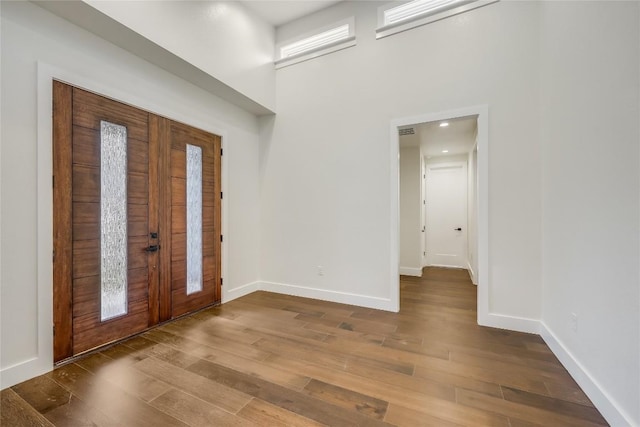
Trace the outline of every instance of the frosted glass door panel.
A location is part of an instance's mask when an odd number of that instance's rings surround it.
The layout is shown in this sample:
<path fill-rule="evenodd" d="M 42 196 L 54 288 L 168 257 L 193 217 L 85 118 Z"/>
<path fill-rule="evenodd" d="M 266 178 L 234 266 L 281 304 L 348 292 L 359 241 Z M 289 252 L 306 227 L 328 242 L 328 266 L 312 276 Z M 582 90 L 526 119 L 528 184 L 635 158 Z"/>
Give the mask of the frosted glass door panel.
<path fill-rule="evenodd" d="M 202 221 L 202 148 L 197 146 L 186 144 L 186 176 L 187 198 L 186 202 L 187 208 L 187 295 L 201 291 L 203 288 Z"/>
<path fill-rule="evenodd" d="M 123 126 L 101 121 L 101 172 L 100 176 L 101 184 L 101 195 L 100 199 L 101 219 L 101 321 L 127 314 L 127 276 L 128 270 L 127 247 L 127 129 Z"/>

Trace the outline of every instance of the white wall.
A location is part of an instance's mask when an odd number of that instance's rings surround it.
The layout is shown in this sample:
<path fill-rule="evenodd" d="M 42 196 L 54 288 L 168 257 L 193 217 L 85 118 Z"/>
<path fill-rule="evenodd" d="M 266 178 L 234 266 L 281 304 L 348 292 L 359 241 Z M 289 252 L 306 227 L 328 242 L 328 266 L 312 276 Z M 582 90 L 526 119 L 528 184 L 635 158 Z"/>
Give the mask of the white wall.
<path fill-rule="evenodd" d="M 118 1 L 82 0 L 86 3 L 216 78 L 273 111 L 275 107 L 275 70 L 273 65 L 274 53 L 274 28 L 239 2 L 229 1 Z"/>
<path fill-rule="evenodd" d="M 390 120 L 396 118 L 485 104 L 489 105 L 490 264 L 489 281 L 492 313 L 537 320 L 540 315 L 540 168 L 538 144 L 538 95 L 538 4 L 518 2 L 500 2 L 471 12 L 379 40 L 374 38 L 378 2 L 345 2 L 277 29 L 277 42 L 309 29 L 355 14 L 357 46 L 276 71 L 278 114 L 269 131 L 261 159 L 263 174 L 261 187 L 262 225 L 261 277 L 267 281 L 323 290 L 326 298 L 340 299 L 345 292 L 361 295 L 360 303 L 371 303 L 370 298 L 390 298 L 390 252 Z M 327 267 L 324 277 L 317 277 L 314 266 L 321 262 Z M 526 162 L 515 164 L 512 158 L 526 158 Z"/>
<path fill-rule="evenodd" d="M 400 148 L 400 175 L 399 179 L 400 185 L 400 275 L 422 276 L 422 242 L 424 234 L 421 230 L 421 199 L 421 171 L 422 163 L 420 147 Z"/>
<path fill-rule="evenodd" d="M 222 134 L 225 153 L 223 160 L 223 224 L 225 235 L 223 254 L 223 299 L 229 297 L 230 291 L 258 280 L 259 220 L 258 152 L 259 146 L 259 129 L 256 117 L 82 30 L 30 3 L 24 2 L 1 2 L 1 137 L 0 192 L 2 201 L 0 214 L 1 246 L 1 388 L 52 369 L 51 327 L 52 323 L 51 254 L 51 110 L 50 80 L 40 78 L 48 70 L 88 84 L 90 88 L 160 114 Z"/>
<path fill-rule="evenodd" d="M 429 165 L 446 163 L 457 162 L 464 162 L 466 165 L 468 158 L 468 154 L 459 154 L 457 155 L 445 155 L 428 158 L 426 162 L 428 166 Z"/>
<path fill-rule="evenodd" d="M 541 8 L 541 138 L 543 154 L 542 184 L 543 223 L 543 336 L 553 345 L 563 361 L 613 426 L 640 425 L 640 355 L 639 234 L 640 212 L 639 119 L 640 61 L 639 2 L 544 2 Z M 578 314 L 577 331 L 571 329 L 570 313 Z"/>

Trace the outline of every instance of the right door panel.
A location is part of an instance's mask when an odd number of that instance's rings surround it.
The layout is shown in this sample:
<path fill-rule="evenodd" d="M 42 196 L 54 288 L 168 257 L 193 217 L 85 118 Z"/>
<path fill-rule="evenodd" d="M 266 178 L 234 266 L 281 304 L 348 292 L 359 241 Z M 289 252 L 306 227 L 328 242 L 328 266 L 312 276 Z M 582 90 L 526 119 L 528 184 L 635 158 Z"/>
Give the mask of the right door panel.
<path fill-rule="evenodd" d="M 167 137 L 170 139 L 168 158 L 169 181 L 165 187 L 165 194 L 170 203 L 170 219 L 165 219 L 170 231 L 170 262 L 171 318 L 220 302 L 220 245 L 221 239 L 220 222 L 220 137 L 171 120 Z"/>

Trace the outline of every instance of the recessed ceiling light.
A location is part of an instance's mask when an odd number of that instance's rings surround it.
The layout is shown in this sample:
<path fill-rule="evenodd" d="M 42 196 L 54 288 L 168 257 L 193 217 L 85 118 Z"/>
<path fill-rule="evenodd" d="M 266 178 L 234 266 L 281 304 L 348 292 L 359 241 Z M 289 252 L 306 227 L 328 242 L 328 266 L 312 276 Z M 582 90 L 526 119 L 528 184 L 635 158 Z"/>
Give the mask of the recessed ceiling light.
<path fill-rule="evenodd" d="M 450 151 L 446 150 L 442 150 L 442 153 L 447 153 Z"/>
<path fill-rule="evenodd" d="M 449 126 L 449 123 L 447 122 L 442 122 L 438 125 L 441 127 L 445 127 Z"/>

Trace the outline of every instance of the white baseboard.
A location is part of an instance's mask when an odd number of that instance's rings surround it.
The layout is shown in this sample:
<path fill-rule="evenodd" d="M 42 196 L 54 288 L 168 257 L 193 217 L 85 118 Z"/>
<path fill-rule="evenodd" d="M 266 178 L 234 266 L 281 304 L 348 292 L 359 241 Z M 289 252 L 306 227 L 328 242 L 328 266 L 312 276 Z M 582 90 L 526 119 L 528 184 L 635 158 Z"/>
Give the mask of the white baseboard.
<path fill-rule="evenodd" d="M 402 275 L 418 277 L 422 277 L 422 268 L 404 267 L 400 266 L 399 269 L 399 274 Z"/>
<path fill-rule="evenodd" d="M 631 416 L 623 411 L 609 395 L 605 392 L 601 386 L 592 376 L 589 372 L 573 355 L 547 326 L 544 322 L 540 322 L 540 335 L 555 355 L 596 407 L 611 426 L 634 426 Z"/>
<path fill-rule="evenodd" d="M 456 266 L 440 264 L 429 264 L 424 267 L 434 267 L 452 269 L 466 269 L 466 267 L 462 266 Z"/>
<path fill-rule="evenodd" d="M 43 358 L 36 357 L 4 368 L 0 372 L 0 389 L 4 389 L 20 383 L 27 380 L 51 371 L 53 368 L 53 364 L 44 363 L 42 359 Z"/>
<path fill-rule="evenodd" d="M 484 326 L 521 332 L 528 333 L 539 334 L 540 330 L 540 324 L 539 320 L 492 313 L 483 316 L 479 315 L 478 320 L 479 325 Z"/>
<path fill-rule="evenodd" d="M 630 415 L 623 411 L 592 376 L 589 372 L 571 353 L 561 342 L 553 332 L 549 330 L 546 324 L 538 320 L 491 313 L 479 317 L 478 321 L 479 325 L 522 332 L 539 334 L 562 364 L 611 426 L 635 426 Z"/>
<path fill-rule="evenodd" d="M 467 269 L 470 275 L 471 280 L 473 284 L 477 286 L 477 282 L 476 275 L 470 263 L 468 261 L 467 263 Z"/>
<path fill-rule="evenodd" d="M 260 288 L 260 282 L 256 281 L 257 282 L 252 282 L 241 286 L 223 291 L 222 303 L 225 303 L 249 294 L 261 289 Z"/>
<path fill-rule="evenodd" d="M 271 282 L 261 282 L 259 288 L 260 290 L 283 294 L 322 300 L 364 307 L 388 311 L 398 311 L 393 305 L 390 299 L 380 298 L 373 297 L 355 294 L 301 286 Z"/>

